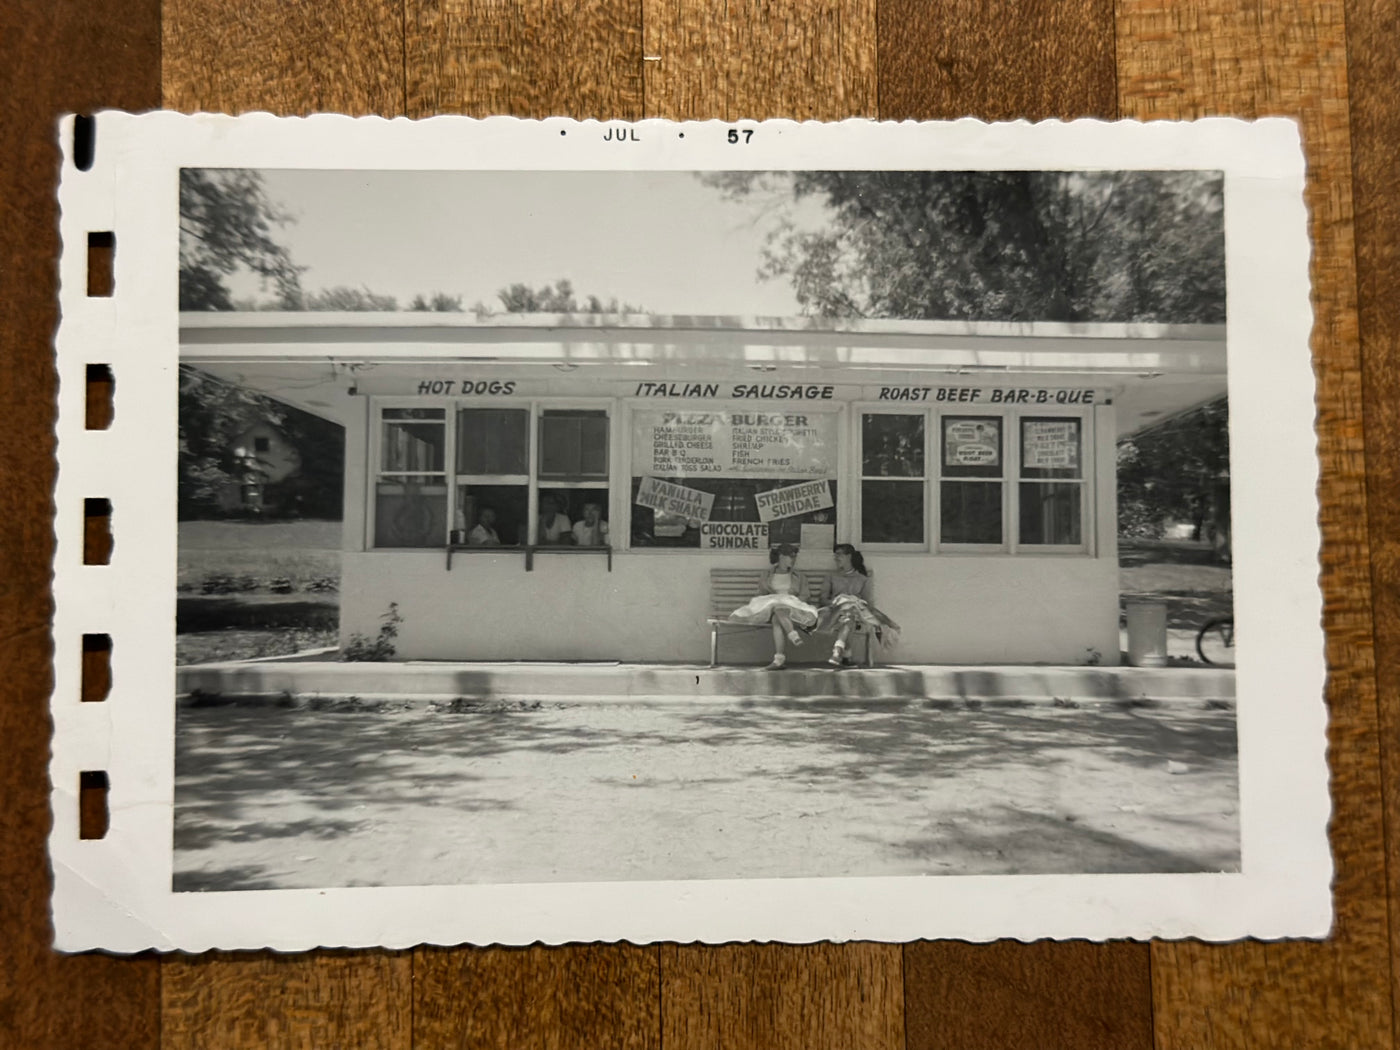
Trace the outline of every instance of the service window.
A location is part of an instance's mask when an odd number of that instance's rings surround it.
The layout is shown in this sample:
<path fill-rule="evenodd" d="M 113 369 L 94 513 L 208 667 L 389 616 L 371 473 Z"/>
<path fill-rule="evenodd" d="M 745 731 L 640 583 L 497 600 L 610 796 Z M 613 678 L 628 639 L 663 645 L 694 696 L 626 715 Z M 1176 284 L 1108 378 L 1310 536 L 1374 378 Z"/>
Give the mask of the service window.
<path fill-rule="evenodd" d="M 925 413 L 907 414 L 868 413 L 862 415 L 860 463 L 861 475 L 860 510 L 862 543 L 925 545 L 925 428 Z"/>
<path fill-rule="evenodd" d="M 809 542 L 832 543 L 837 507 L 836 465 L 838 422 L 837 413 L 795 408 L 759 407 L 729 410 L 697 409 L 637 410 L 632 419 L 631 546 L 717 550 L 765 550 L 779 542 L 803 543 L 804 526 L 822 526 L 804 531 Z"/>
<path fill-rule="evenodd" d="M 455 478 L 457 490 L 453 530 L 464 535 L 467 545 L 510 546 L 527 543 L 528 523 L 530 409 L 526 408 L 464 407 L 456 411 Z"/>
<path fill-rule="evenodd" d="M 1077 418 L 1051 417 L 1023 417 L 1020 422 L 1019 542 L 1023 545 L 1079 546 L 1083 544 L 1082 510 L 1085 484 L 1082 465 L 1082 421 Z"/>
<path fill-rule="evenodd" d="M 544 409 L 539 418 L 536 543 L 543 545 L 609 546 L 610 534 L 607 518 L 609 499 L 609 417 L 606 410 L 563 409 Z"/>
<path fill-rule="evenodd" d="M 1004 417 L 944 415 L 940 419 L 941 435 L 939 499 L 940 543 L 946 545 L 1002 545 L 1003 539 Z"/>
<path fill-rule="evenodd" d="M 401 548 L 442 546 L 447 532 L 446 411 L 441 408 L 385 408 L 382 412 L 379 436 L 380 452 L 376 481 L 374 538 L 376 547 Z"/>

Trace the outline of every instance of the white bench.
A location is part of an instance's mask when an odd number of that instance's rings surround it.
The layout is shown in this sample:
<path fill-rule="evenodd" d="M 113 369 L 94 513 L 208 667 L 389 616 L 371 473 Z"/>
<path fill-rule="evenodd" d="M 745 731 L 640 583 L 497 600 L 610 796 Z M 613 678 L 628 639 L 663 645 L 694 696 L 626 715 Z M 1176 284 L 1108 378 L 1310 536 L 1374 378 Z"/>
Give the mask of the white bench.
<path fill-rule="evenodd" d="M 729 614 L 744 605 L 757 594 L 763 569 L 710 569 L 710 611 L 707 621 L 711 628 L 710 667 L 718 665 L 718 645 L 722 629 L 772 631 L 769 623 L 751 624 L 730 620 Z M 804 570 L 809 593 L 803 597 L 814 606 L 818 603 L 828 572 Z M 863 624 L 856 624 L 855 633 L 865 636 L 866 666 L 874 667 L 874 643 L 870 633 Z"/>

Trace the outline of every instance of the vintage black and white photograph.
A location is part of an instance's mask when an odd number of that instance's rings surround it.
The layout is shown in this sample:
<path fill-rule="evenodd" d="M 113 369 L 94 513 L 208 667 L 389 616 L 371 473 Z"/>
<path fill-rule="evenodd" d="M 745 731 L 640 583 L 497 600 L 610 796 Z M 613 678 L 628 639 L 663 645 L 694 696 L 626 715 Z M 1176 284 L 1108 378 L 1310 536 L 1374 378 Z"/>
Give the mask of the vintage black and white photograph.
<path fill-rule="evenodd" d="M 587 135 L 589 164 L 490 153 L 495 165 L 342 164 L 295 150 L 172 150 L 147 280 L 173 348 L 164 370 L 169 560 L 151 581 L 174 623 L 150 625 L 173 680 L 167 710 L 165 858 L 153 889 L 193 916 L 280 891 L 517 887 L 568 913 L 567 887 L 617 887 L 664 918 L 666 894 L 826 892 L 897 884 L 923 902 L 917 936 L 938 928 L 936 896 L 1028 887 L 1024 908 L 1056 930 L 1057 901 L 1082 901 L 1074 936 L 1273 927 L 1275 898 L 1258 895 L 1260 918 L 1207 903 L 1250 870 L 1294 891 L 1281 855 L 1306 840 L 1326 869 L 1325 806 L 1265 812 L 1241 776 L 1276 776 L 1244 734 L 1248 709 L 1317 713 L 1274 727 L 1322 754 L 1320 636 L 1287 634 L 1316 592 L 1315 505 L 1272 512 L 1277 529 L 1260 528 L 1265 459 L 1315 472 L 1308 401 L 1305 240 L 1290 240 L 1295 174 L 1253 197 L 1213 124 L 1193 160 L 1138 162 L 1126 147 L 1093 164 L 964 150 L 918 167 L 868 152 L 863 163 L 794 164 L 785 146 L 757 165 L 717 128 L 693 165 L 599 161 L 653 135 L 688 149 L 703 125 L 578 125 L 540 127 L 541 149 Z M 1302 274 L 1302 304 L 1276 311 L 1285 340 L 1268 334 L 1261 283 L 1293 293 Z M 846 917 L 823 934 L 810 916 L 792 927 L 831 937 L 892 928 Z M 1248 601 L 1280 611 L 1273 638 L 1247 618 Z M 1064 126 L 1093 143 L 1152 130 Z M 1276 395 L 1257 385 L 1273 352 L 1282 378 Z M 1283 673 L 1306 691 L 1290 699 L 1263 680 Z M 409 943 L 426 935 L 380 932 L 352 942 Z M 1268 262 L 1269 214 L 1289 248 Z M 1297 899 L 1327 894 L 1299 867 Z M 1158 894 L 1141 877 L 1196 877 Z M 231 943 L 207 917 L 198 943 Z M 1050 130 L 993 128 L 1007 142 Z M 1235 652 L 1236 582 L 1246 638 Z M 519 922 L 525 941 L 560 927 Z"/>
<path fill-rule="evenodd" d="M 1216 171 L 449 172 L 187 169 L 180 171 L 179 589 L 174 888 L 185 891 L 353 885 L 815 876 L 1238 871 L 1240 860 L 1234 702 L 1223 177 Z"/>

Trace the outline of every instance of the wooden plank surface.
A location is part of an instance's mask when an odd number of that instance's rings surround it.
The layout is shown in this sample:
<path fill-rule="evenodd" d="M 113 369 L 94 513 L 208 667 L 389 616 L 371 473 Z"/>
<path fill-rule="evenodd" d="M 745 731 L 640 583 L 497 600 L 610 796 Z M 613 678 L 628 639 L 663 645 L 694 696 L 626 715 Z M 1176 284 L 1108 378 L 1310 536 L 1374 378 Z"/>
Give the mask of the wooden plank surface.
<path fill-rule="evenodd" d="M 1318 383 L 1325 616 L 1328 638 L 1330 730 L 1337 924 L 1327 943 L 1205 945 L 1190 942 L 1153 945 L 1154 1022 L 1158 1047 L 1391 1046 L 1391 992 L 1370 587 L 1354 257 L 1344 12 L 1339 1 L 1280 4 L 1233 0 L 1120 0 L 1118 11 L 1120 115 L 1128 118 L 1177 118 L 1212 114 L 1296 116 L 1301 122 L 1309 167 L 1307 195 L 1313 240 L 1314 354 Z"/>
<path fill-rule="evenodd" d="M 4 742 L 0 789 L 5 801 L 0 822 L 0 1046 L 44 1050 L 90 1046 L 124 1050 L 153 1050 L 159 1039 L 159 963 L 153 958 L 116 958 L 102 955 L 62 956 L 52 952 L 48 902 L 50 875 L 45 846 L 50 824 L 48 790 L 50 657 L 48 584 L 52 552 L 53 412 L 55 385 L 51 345 L 57 321 L 58 220 L 55 193 L 59 161 L 55 122 L 62 113 L 116 106 L 143 109 L 159 105 L 159 1 L 55 3 L 50 0 L 23 0 L 0 6 L 0 84 L 5 108 L 0 128 L 0 275 L 5 288 L 4 322 L 0 328 L 0 517 L 6 523 L 0 557 L 0 737 Z M 81 660 L 81 639 L 64 640 L 71 659 Z"/>
<path fill-rule="evenodd" d="M 500 114 L 539 118 L 554 115 L 635 120 L 642 116 L 641 25 L 636 0 L 582 0 L 573 4 L 543 0 L 405 0 L 407 113 L 416 117 L 452 112 L 478 117 Z"/>
<path fill-rule="evenodd" d="M 408 952 L 360 952 L 326 951 L 291 956 L 265 951 L 244 953 L 218 952 L 197 956 L 171 955 L 162 964 L 162 1050 L 231 1050 L 258 1047 L 344 1047 L 359 1050 L 407 1050 L 412 1044 L 412 958 Z"/>
<path fill-rule="evenodd" d="M 414 954 L 414 1047 L 418 1050 L 474 1050 L 478 1048 L 509 1047 L 513 1050 L 586 1050 L 602 1046 L 616 1050 L 656 1050 L 660 1045 L 659 946 L 601 945 L 518 949 L 421 949 Z"/>
<path fill-rule="evenodd" d="M 812 1050 L 893 1050 L 904 1045 L 900 949 L 897 945 L 851 944 L 790 945 L 661 946 L 662 1046 L 668 1050 L 719 1048 L 726 1050 Z"/>
<path fill-rule="evenodd" d="M 8 541 L 0 550 L 7 680 L 0 722 L 10 743 L 0 905 L 0 1027 L 19 1046 L 154 1046 L 158 1039 L 158 972 L 165 973 L 165 1047 L 195 1046 L 670 1045 L 1144 1046 L 1151 1030 L 1157 1046 L 1393 1046 L 1392 935 L 1387 923 L 1381 797 L 1400 807 L 1394 755 L 1382 780 L 1380 735 L 1393 750 L 1396 731 L 1397 582 L 1395 448 L 1400 432 L 1396 320 L 1396 12 L 1393 0 L 1352 0 L 1344 22 L 1340 5 L 1118 0 L 1116 28 L 1107 3 L 1017 4 L 1017 18 L 970 0 L 841 3 L 729 4 L 728 19 L 678 3 L 590 4 L 575 32 L 558 4 L 407 2 L 225 5 L 209 0 L 166 0 L 163 64 L 158 65 L 153 6 L 27 2 L 0 15 L 12 63 L 0 140 L 7 155 L 2 272 L 23 274 L 17 320 L 0 328 Z M 1311 166 L 1325 531 L 1339 928 L 1326 945 L 1153 946 L 1149 1008 L 1145 946 L 912 944 L 902 955 L 888 946 L 453 950 L 171 959 L 159 970 L 148 960 L 62 959 L 47 951 L 43 768 L 47 745 L 43 585 L 49 542 L 50 441 L 52 372 L 46 349 L 54 321 L 51 117 L 64 106 L 153 106 L 158 75 L 171 107 L 366 112 L 562 112 L 583 116 L 841 116 L 875 111 L 877 67 L 880 116 L 1183 116 L 1207 112 L 1294 113 L 1303 119 Z M 1375 550 L 1382 705 L 1377 710 L 1368 553 Z M 1372 503 L 1368 538 L 1360 405 L 1363 348 Z M 1353 252 L 1351 177 L 1354 146 L 1360 227 Z M 1363 342 L 1357 342 L 1357 256 Z M 1348 57 L 1355 101 L 1348 130 Z"/>
<path fill-rule="evenodd" d="M 1383 790 L 1385 797 L 1388 900 L 1400 899 L 1400 692 L 1400 314 L 1400 119 L 1400 4 L 1393 0 L 1352 0 L 1346 7 L 1347 42 L 1358 286 L 1358 312 L 1364 387 L 1364 412 L 1369 514 Z M 1400 1045 L 1400 967 L 1393 963 L 1400 954 L 1400 925 L 1392 908 L 1390 926 L 1392 1037 Z"/>

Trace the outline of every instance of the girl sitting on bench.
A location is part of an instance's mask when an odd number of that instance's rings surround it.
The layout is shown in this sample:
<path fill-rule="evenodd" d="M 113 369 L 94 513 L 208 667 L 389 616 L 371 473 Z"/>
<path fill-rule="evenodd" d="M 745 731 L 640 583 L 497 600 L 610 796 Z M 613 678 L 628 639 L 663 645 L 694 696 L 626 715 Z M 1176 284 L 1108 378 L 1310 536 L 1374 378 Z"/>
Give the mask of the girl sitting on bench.
<path fill-rule="evenodd" d="M 834 630 L 837 636 L 828 663 L 838 668 L 852 663 L 846 656 L 850 634 L 859 624 L 871 632 L 883 647 L 892 647 L 898 639 L 899 625 L 874 606 L 872 575 L 866 566 L 861 553 L 850 544 L 838 544 L 832 549 L 837 572 L 826 577 L 821 594 L 818 630 Z"/>
<path fill-rule="evenodd" d="M 808 591 L 806 576 L 793 565 L 799 549 L 793 544 L 782 544 L 769 550 L 770 568 L 760 577 L 757 595 L 744 605 L 730 614 L 730 620 L 751 624 L 772 623 L 775 652 L 773 660 L 765 669 L 774 670 L 782 668 L 786 662 L 785 643 L 790 640 L 795 647 L 804 643 L 798 627 L 809 629 L 817 622 L 818 610 L 805 600 Z"/>

